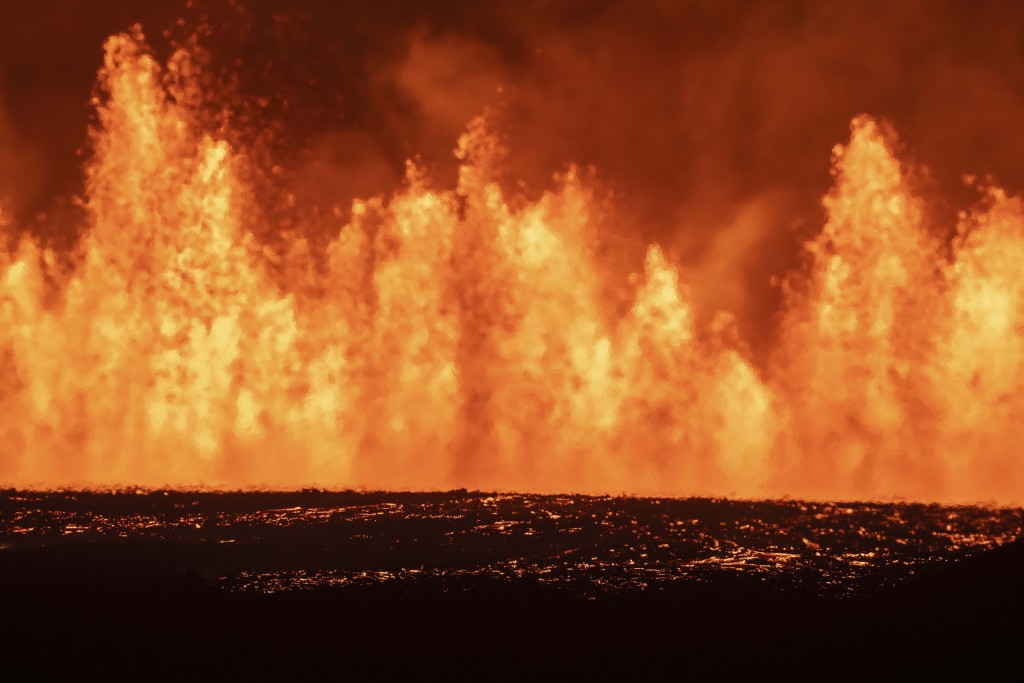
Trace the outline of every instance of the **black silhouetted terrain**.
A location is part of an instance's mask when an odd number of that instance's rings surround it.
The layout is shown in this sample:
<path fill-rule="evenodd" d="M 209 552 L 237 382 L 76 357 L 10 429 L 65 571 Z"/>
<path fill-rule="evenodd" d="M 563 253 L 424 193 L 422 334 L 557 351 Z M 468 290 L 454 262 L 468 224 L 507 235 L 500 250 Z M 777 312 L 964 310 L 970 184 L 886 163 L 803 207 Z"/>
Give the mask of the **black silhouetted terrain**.
<path fill-rule="evenodd" d="M 1014 656 L 1023 635 L 1024 546 L 1020 540 L 989 548 L 1021 533 L 1022 510 L 892 504 L 765 502 L 491 495 L 460 491 L 434 494 L 382 493 L 8 493 L 0 494 L 0 580 L 3 586 L 3 662 L 12 677 L 76 678 L 92 672 L 108 678 L 211 677 L 220 670 L 243 676 L 287 676 L 309 671 L 344 672 L 418 667 L 428 659 L 452 676 L 496 676 L 520 670 L 610 673 L 616 665 L 653 673 L 666 664 L 683 675 L 823 680 L 907 678 L 932 673 L 945 677 L 965 666 L 974 676 L 1020 666 Z"/>

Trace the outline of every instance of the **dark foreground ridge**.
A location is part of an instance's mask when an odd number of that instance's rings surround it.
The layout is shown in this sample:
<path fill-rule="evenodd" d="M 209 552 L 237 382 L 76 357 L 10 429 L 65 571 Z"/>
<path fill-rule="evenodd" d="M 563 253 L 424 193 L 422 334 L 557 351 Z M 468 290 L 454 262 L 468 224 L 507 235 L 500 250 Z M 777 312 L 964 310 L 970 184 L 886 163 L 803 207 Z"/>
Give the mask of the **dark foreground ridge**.
<path fill-rule="evenodd" d="M 362 493 L 28 492 L 0 492 L 0 573 L 4 610 L 0 652 L 6 670 L 20 677 L 66 677 L 95 671 L 109 678 L 207 677 L 216 671 L 274 676 L 324 668 L 339 673 L 365 667 L 381 672 L 422 662 L 461 663 L 452 675 L 492 675 L 523 666 L 584 672 L 627 663 L 634 671 L 668 665 L 681 672 L 730 678 L 748 675 L 817 680 L 940 674 L 964 667 L 974 675 L 1020 666 L 1014 655 L 1024 633 L 1024 546 L 1021 541 L 1024 510 L 901 504 L 652 499 L 471 493 Z"/>

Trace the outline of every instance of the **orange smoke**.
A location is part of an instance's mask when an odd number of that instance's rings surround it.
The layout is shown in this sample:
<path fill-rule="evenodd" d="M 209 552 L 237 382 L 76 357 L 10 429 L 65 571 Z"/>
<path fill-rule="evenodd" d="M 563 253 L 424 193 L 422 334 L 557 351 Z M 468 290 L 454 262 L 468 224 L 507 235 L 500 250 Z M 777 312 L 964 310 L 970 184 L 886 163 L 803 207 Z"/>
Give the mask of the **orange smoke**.
<path fill-rule="evenodd" d="M 88 222 L 73 254 L 53 253 L 29 236 L 12 233 L 0 257 L 0 482 L 20 486 L 106 485 L 390 487 L 600 491 L 671 494 L 1024 500 L 1024 459 L 1014 453 L 1024 409 L 1019 387 L 1024 371 L 1024 288 L 1015 272 L 1024 255 L 1024 204 L 992 187 L 982 208 L 964 216 L 951 250 L 933 236 L 879 125 L 865 116 L 853 120 L 850 144 L 834 150 L 835 187 L 825 199 L 829 221 L 808 247 L 808 271 L 789 276 L 774 353 L 764 367 L 754 366 L 729 314 L 699 311 L 681 272 L 652 244 L 623 308 L 596 247 L 602 205 L 575 169 L 537 201 L 508 198 L 494 179 L 502 147 L 479 119 L 459 141 L 460 175 L 455 191 L 433 190 L 421 171 L 410 164 L 406 185 L 389 199 L 358 201 L 325 250 L 295 237 L 283 254 L 256 240 L 257 205 L 240 172 L 241 152 L 204 133 L 188 103 L 199 100 L 183 53 L 161 70 L 136 34 L 108 40 L 86 203 Z"/>

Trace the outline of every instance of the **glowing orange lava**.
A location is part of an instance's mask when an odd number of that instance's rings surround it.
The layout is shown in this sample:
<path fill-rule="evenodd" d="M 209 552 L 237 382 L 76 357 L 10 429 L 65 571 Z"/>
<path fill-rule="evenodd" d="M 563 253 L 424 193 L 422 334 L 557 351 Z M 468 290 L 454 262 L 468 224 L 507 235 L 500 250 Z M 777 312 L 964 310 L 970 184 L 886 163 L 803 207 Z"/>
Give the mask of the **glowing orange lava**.
<path fill-rule="evenodd" d="M 828 223 L 808 247 L 809 270 L 787 277 L 785 303 L 771 360 L 755 367 L 727 314 L 700 315 L 682 272 L 653 244 L 625 308 L 608 301 L 609 284 L 593 244 L 598 201 L 575 169 L 536 202 L 512 201 L 492 178 L 501 146 L 478 120 L 458 143 L 463 164 L 457 189 L 436 191 L 411 164 L 406 185 L 389 198 L 360 201 L 322 255 L 297 238 L 287 254 L 275 254 L 253 236 L 252 190 L 239 179 L 237 150 L 202 131 L 187 103 L 193 100 L 183 56 L 161 69 L 138 36 L 120 35 L 107 43 L 94 156 L 87 170 L 87 224 L 73 254 L 54 253 L 8 225 L 0 263 L 0 483 L 19 486 L 112 485 L 481 488 L 712 495 L 1024 500 L 1024 460 L 1014 449 L 1024 435 L 1024 283 L 1017 272 L 1024 257 L 1024 204 L 992 187 L 983 206 L 964 216 L 951 251 L 926 228 L 922 202 L 913 195 L 878 123 L 867 117 L 854 118 L 850 142 L 834 151 L 835 187 L 825 199 Z M 178 76 L 170 93 L 163 74 Z"/>

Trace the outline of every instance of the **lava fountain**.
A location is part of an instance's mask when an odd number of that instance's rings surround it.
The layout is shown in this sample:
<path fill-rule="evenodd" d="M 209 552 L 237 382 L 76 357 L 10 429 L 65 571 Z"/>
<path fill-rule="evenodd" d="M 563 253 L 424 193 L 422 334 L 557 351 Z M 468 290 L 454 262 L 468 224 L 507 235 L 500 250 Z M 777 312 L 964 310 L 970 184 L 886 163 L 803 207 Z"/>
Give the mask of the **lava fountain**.
<path fill-rule="evenodd" d="M 349 219 L 324 246 L 292 234 L 277 247 L 257 236 L 273 234 L 243 173 L 246 153 L 203 125 L 193 105 L 199 94 L 184 52 L 160 66 L 137 33 L 113 36 L 106 44 L 83 204 L 87 218 L 73 250 L 57 251 L 8 223 L 0 261 L 0 483 L 17 487 L 118 486 L 481 488 L 711 495 L 1024 500 L 1024 459 L 1016 453 L 1024 411 L 1024 290 L 1017 271 L 1024 254 L 1024 204 L 991 186 L 980 205 L 962 214 L 952 242 L 938 238 L 892 149 L 893 134 L 868 116 L 854 118 L 849 142 L 833 150 L 834 187 L 824 200 L 828 221 L 806 248 L 806 267 L 782 278 L 786 295 L 768 361 L 755 363 L 729 312 L 700 311 L 683 272 L 657 244 L 648 248 L 641 273 L 619 283 L 602 264 L 598 227 L 606 208 L 586 173 L 571 167 L 538 199 L 510 196 L 495 179 L 506 149 L 484 119 L 471 122 L 455 151 L 462 164 L 456 188 L 438 189 L 415 163 L 393 195 L 354 202 Z"/>

